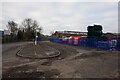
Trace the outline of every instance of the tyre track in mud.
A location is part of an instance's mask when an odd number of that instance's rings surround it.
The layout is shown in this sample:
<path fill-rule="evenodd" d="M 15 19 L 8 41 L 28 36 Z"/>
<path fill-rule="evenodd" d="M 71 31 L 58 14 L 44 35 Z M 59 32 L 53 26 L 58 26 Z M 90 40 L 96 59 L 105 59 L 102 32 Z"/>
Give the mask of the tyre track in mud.
<path fill-rule="evenodd" d="M 22 47 L 21 48 L 16 54 L 18 56 L 23 58 L 36 59 L 46 59 L 56 57 L 60 55 L 60 51 L 52 47 L 45 45 L 41 44 L 43 45 L 37 44 L 39 45 L 30 44 L 29 45 Z"/>
<path fill-rule="evenodd" d="M 33 77 L 31 78 L 36 77 L 37 78 L 38 77 L 53 77 L 51 76 L 56 77 L 54 76 L 59 74 L 59 71 L 57 70 L 53 70 L 55 69 L 50 70 L 43 72 L 45 71 L 37 71 L 33 69 L 37 68 L 38 65 L 41 66 L 39 65 L 43 66 L 47 66 L 45 65 L 49 64 L 50 61 L 48 57 L 48 59 L 44 59 L 44 61 L 42 58 L 42 62 L 40 59 L 35 60 L 37 59 L 28 59 L 28 61 L 24 63 L 20 64 L 22 63 L 16 65 L 10 66 L 4 66 L 3 78 L 8 78 L 12 77 L 15 78 L 13 77 L 18 76 L 18 78 L 21 76 L 24 78 L 25 77 Z M 22 46 L 17 52 L 18 53 L 22 50 Z M 24 71 L 21 69 L 24 69 L 24 68 L 28 69 Z M 21 74 L 25 74 L 28 76 L 25 76 L 21 75 Z M 22 58 L 21 58 L 21 60 L 24 60 L 22 61 L 27 60 Z M 31 73 L 29 69 L 33 70 L 32 71 Z M 51 48 L 49 46 L 46 47 Z M 42 73 L 45 75 L 40 74 Z M 10 61 L 6 62 L 9 63 L 9 62 Z M 31 65 L 35 65 L 36 66 L 34 66 Z M 32 67 L 31 67 L 29 66 L 33 66 Z M 54 49 L 53 47 L 52 49 Z M 20 59 L 20 57 L 18 58 Z M 19 73 L 20 71 L 20 74 Z M 38 75 L 39 73 L 39 76 Z M 31 76 L 32 75 L 34 76 Z"/>
<path fill-rule="evenodd" d="M 65 45 L 64 44 L 59 44 L 59 43 L 51 43 L 51 42 L 40 42 L 40 43 L 38 43 L 39 44 L 38 47 L 37 47 L 38 51 L 36 51 L 37 54 L 42 54 L 46 52 L 49 51 L 49 48 L 53 50 L 55 49 L 60 51 L 61 55 L 57 56 L 58 57 L 48 58 L 48 59 L 28 59 L 28 58 L 21 58 L 21 57 L 17 57 L 14 55 L 14 57 L 15 57 L 19 59 L 17 61 L 14 61 L 15 63 L 12 64 L 10 66 L 8 65 L 3 68 L 6 69 L 6 72 L 3 74 L 4 77 L 8 77 L 9 78 L 9 76 L 14 78 L 15 77 L 19 78 L 20 77 L 26 78 L 27 77 L 31 78 L 31 77 L 33 78 L 36 77 L 36 78 L 41 78 L 44 77 L 44 78 L 51 78 L 51 77 L 53 78 L 53 77 L 60 77 L 61 78 L 62 77 L 62 78 L 72 78 L 75 77 L 76 78 L 76 77 L 84 77 L 85 76 L 86 77 L 86 75 L 84 74 L 85 73 L 87 72 L 87 69 L 86 72 L 83 71 L 83 72 L 82 71 L 83 69 L 85 69 L 84 67 L 88 68 L 88 71 L 89 71 L 89 67 L 86 66 L 88 64 L 87 61 L 90 61 L 89 59 L 92 59 L 92 56 L 90 55 L 90 58 L 87 58 L 86 55 L 89 56 L 89 54 L 85 54 L 85 56 L 83 55 L 83 57 L 81 57 L 81 54 L 80 53 L 89 53 L 89 52 L 93 52 L 89 50 L 81 50 L 81 48 L 79 47 L 77 48 L 75 46 Z M 28 54 L 29 52 L 35 52 L 33 50 L 29 49 L 25 52 L 26 53 Z M 84 58 L 86 58 L 86 60 L 84 60 L 84 61 L 83 60 L 81 61 L 81 58 L 85 57 Z M 89 62 L 89 65 L 88 66 L 90 66 L 90 63 L 93 62 L 94 60 L 90 62 Z M 28 49 L 30 46 L 27 46 Z M 25 60 L 28 60 L 28 61 L 25 61 Z M 81 75 L 81 73 L 84 73 Z M 42 51 L 43 53 L 40 52 Z M 25 47 L 23 46 L 23 48 Z M 77 63 L 76 61 L 78 61 Z M 82 65 L 84 65 L 84 67 Z M 80 66 L 79 68 L 78 66 Z M 82 67 L 81 69 L 80 67 Z M 25 77 L 24 75 L 26 75 Z M 91 72 L 88 72 L 91 73 Z M 34 47 L 33 48 L 34 49 Z M 41 49 L 39 50 L 39 49 Z M 78 49 L 80 49 L 78 50 Z M 96 57 L 94 56 L 94 57 Z M 74 58 L 76 58 L 74 59 Z M 96 58 L 95 59 L 96 60 Z M 86 62 L 84 63 L 84 62 Z M 82 69 L 82 68 L 84 68 Z M 90 71 L 92 71 L 90 70 Z M 11 73 L 11 72 L 13 72 Z M 8 74 L 10 74 L 8 75 Z M 23 75 L 23 74 L 25 74 Z M 33 44 L 33 43 L 32 43 Z M 80 50 L 80 51 L 79 50 Z M 94 50 L 93 50 L 94 51 Z M 86 51 L 86 52 L 85 52 Z M 98 55 L 99 56 L 99 55 Z M 24 61 L 25 61 L 25 62 Z M 82 61 L 83 61 L 83 62 Z M 8 62 L 9 63 L 9 62 Z M 102 62 L 101 62 L 102 63 Z M 95 63 L 96 64 L 96 63 Z M 82 64 L 82 65 L 81 65 Z M 84 75 L 83 74 L 84 74 Z M 33 76 L 32 76 L 33 75 Z"/>

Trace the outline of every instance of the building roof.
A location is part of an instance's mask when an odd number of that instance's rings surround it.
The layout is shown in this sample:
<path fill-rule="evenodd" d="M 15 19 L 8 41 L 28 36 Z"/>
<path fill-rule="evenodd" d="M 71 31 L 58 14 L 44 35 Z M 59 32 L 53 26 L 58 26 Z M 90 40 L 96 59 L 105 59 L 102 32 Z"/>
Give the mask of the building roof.
<path fill-rule="evenodd" d="M 68 34 L 72 34 L 83 35 L 87 35 L 87 32 L 83 32 L 75 31 L 57 31 L 54 33 L 59 33 Z"/>

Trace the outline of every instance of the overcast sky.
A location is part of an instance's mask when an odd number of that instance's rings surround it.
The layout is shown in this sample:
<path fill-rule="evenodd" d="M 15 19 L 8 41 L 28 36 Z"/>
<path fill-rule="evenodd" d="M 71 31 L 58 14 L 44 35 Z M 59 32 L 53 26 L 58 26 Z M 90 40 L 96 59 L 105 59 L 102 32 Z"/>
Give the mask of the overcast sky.
<path fill-rule="evenodd" d="M 6 2 L 2 3 L 2 19 L 0 16 L 0 18 L 2 21 L 3 27 L 0 27 L 5 29 L 6 28 L 5 26 L 9 20 L 13 20 L 19 24 L 20 25 L 23 20 L 23 19 L 28 18 L 33 18 L 31 19 L 36 20 L 40 23 L 38 24 L 43 27 L 43 33 L 46 34 L 50 34 L 50 32 L 53 32 L 57 30 L 66 30 L 83 31 L 81 32 L 87 31 L 87 26 L 95 24 L 101 24 L 103 27 L 103 32 L 118 32 L 118 3 L 110 2 L 31 2 L 22 2 L 24 3 L 16 2 Z"/>

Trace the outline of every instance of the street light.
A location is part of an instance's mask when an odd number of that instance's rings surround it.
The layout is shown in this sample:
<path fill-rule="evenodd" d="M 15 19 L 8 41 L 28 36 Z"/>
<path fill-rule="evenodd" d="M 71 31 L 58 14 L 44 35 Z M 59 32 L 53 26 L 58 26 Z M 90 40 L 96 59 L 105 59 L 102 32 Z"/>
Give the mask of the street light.
<path fill-rule="evenodd" d="M 38 36 L 37 35 L 38 29 L 36 27 L 35 32 L 35 45 L 37 45 L 37 40 Z"/>
<path fill-rule="evenodd" d="M 35 46 L 34 51 L 35 55 L 37 55 L 36 50 L 37 40 L 38 36 L 37 35 L 38 30 L 39 29 L 35 28 Z"/>

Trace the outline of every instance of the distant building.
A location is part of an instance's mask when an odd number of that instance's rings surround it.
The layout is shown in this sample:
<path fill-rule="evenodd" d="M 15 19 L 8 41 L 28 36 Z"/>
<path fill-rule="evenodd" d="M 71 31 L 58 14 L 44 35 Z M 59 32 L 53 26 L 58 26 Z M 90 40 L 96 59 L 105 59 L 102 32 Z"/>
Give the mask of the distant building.
<path fill-rule="evenodd" d="M 56 31 L 52 36 L 59 38 L 66 37 L 74 36 L 78 36 L 87 37 L 87 32 L 83 32 L 75 31 Z M 118 38 L 119 37 L 120 39 L 120 33 L 103 33 L 104 38 L 105 37 L 112 38 Z"/>
<path fill-rule="evenodd" d="M 12 32 L 8 30 L 4 30 L 4 35 L 10 35 L 11 33 Z"/>
<path fill-rule="evenodd" d="M 104 33 L 103 36 L 110 38 L 118 38 L 119 37 L 120 39 L 120 33 Z"/>
<path fill-rule="evenodd" d="M 65 37 L 76 36 L 87 36 L 87 32 L 83 32 L 73 31 L 57 31 L 52 35 L 59 38 Z"/>
<path fill-rule="evenodd" d="M 10 35 L 12 33 L 8 30 L 0 30 L 0 36 L 5 35 Z"/>

